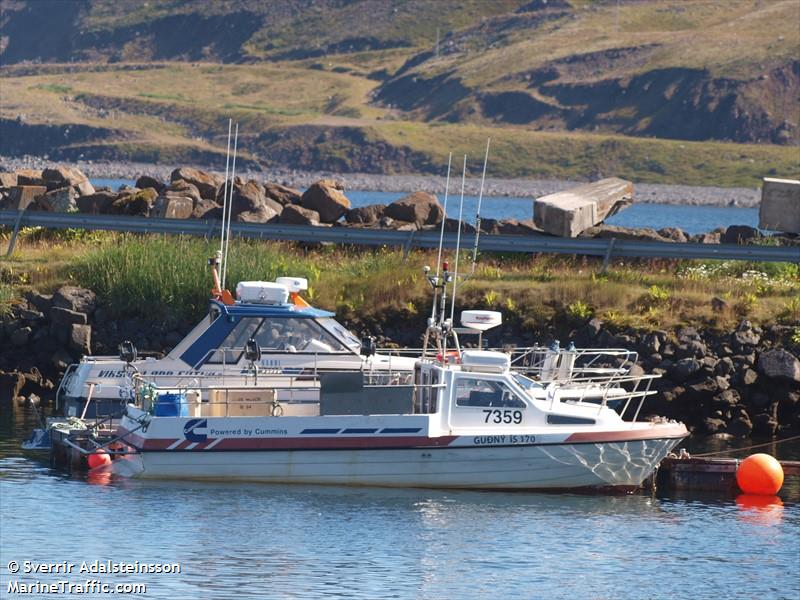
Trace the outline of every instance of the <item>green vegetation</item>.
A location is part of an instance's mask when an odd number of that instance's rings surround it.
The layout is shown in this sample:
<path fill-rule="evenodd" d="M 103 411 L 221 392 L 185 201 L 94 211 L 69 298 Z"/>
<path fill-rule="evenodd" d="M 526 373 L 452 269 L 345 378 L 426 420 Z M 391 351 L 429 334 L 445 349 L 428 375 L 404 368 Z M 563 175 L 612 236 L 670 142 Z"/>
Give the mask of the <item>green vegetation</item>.
<path fill-rule="evenodd" d="M 502 311 L 510 325 L 523 332 L 541 331 L 555 324 L 570 330 L 596 315 L 614 327 L 673 327 L 686 324 L 720 329 L 733 327 L 742 316 L 762 324 L 800 325 L 800 281 L 795 264 L 753 264 L 725 261 L 614 261 L 605 274 L 599 275 L 602 260 L 577 257 L 484 254 L 473 275 L 459 285 L 459 308 L 489 308 Z M 6 305 L 30 286 L 48 292 L 67 282 L 88 287 L 99 293 L 113 318 L 140 317 L 157 320 L 174 319 L 189 323 L 205 313 L 211 282 L 205 261 L 218 247 L 218 242 L 194 238 L 95 233 L 83 238 L 67 234 L 49 235 L 39 230 L 24 230 L 13 258 L 4 262 L 0 304 Z M 345 320 L 383 319 L 382 315 L 392 314 L 422 321 L 429 307 L 430 292 L 421 267 L 435 263 L 435 251 L 414 250 L 404 259 L 401 249 L 324 246 L 311 248 L 289 243 L 232 240 L 227 284 L 230 289 L 240 280 L 270 280 L 287 274 L 307 277 L 310 287 L 306 296 L 315 306 L 334 311 Z"/>

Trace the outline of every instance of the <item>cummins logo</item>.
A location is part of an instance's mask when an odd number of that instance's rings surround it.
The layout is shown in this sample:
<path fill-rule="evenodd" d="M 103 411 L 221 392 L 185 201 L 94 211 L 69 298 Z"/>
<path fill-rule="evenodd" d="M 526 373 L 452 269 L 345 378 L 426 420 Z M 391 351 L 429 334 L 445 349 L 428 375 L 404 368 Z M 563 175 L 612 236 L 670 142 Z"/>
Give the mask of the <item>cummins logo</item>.
<path fill-rule="evenodd" d="M 185 438 L 189 441 L 197 443 L 207 441 L 207 419 L 191 419 L 185 425 L 183 431 Z"/>

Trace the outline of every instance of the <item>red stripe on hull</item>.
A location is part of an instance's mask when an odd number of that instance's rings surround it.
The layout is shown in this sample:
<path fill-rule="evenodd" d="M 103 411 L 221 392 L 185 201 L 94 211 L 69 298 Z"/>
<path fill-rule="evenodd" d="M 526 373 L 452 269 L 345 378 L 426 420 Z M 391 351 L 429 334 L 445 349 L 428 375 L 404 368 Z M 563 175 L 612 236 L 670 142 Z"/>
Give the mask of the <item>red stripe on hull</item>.
<path fill-rule="evenodd" d="M 563 443 L 617 442 L 636 441 L 651 439 L 655 439 L 680 438 L 685 437 L 689 434 L 684 425 L 680 424 L 676 424 L 673 426 L 660 426 L 649 429 L 634 429 L 618 431 L 604 432 L 580 432 L 571 434 Z"/>

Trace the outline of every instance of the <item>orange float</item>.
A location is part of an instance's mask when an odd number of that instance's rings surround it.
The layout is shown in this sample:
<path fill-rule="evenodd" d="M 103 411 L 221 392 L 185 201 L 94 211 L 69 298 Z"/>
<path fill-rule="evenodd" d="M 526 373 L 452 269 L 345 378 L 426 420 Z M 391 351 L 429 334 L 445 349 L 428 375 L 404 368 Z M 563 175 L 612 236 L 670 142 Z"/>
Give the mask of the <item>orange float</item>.
<path fill-rule="evenodd" d="M 777 494 L 783 484 L 784 476 L 783 470 L 779 462 L 773 457 L 767 454 L 760 453 L 749 456 L 740 463 L 736 472 L 736 478 L 739 488 L 747 494 L 767 495 L 771 496 Z"/>
<path fill-rule="evenodd" d="M 101 466 L 107 465 L 111 463 L 111 458 L 105 449 L 101 448 L 88 455 L 87 459 L 88 465 L 90 469 L 94 469 Z"/>

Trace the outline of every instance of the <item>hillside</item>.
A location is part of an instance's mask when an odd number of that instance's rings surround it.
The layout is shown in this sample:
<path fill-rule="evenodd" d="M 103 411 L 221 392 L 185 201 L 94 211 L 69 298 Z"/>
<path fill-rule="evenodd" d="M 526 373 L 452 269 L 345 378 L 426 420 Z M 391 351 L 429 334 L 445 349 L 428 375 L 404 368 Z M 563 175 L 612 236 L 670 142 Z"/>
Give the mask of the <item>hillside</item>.
<path fill-rule="evenodd" d="M 493 138 L 495 176 L 586 179 L 601 174 L 616 174 L 640 181 L 755 186 L 762 175 L 796 176 L 800 171 L 800 29 L 800 3 L 795 1 L 627 0 L 620 2 L 567 0 L 351 0 L 219 0 L 124 2 L 117 0 L 4 0 L 0 6 L 0 156 L 45 155 L 57 160 L 108 159 L 220 166 L 223 158 L 229 116 L 240 121 L 242 158 L 250 166 L 394 173 L 441 172 L 448 152 L 478 154 L 488 135 Z"/>

